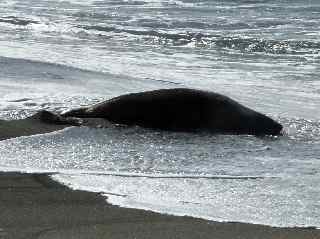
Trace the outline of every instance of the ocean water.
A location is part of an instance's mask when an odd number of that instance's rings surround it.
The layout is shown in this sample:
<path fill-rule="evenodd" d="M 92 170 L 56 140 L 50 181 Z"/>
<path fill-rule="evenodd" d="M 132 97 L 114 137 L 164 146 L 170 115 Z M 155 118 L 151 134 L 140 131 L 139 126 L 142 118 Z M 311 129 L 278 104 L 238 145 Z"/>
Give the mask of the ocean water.
<path fill-rule="evenodd" d="M 186 87 L 210 90 L 224 94 L 281 122 L 285 126 L 286 135 L 279 137 L 265 137 L 176 133 L 143 129 L 138 127 L 97 129 L 71 127 L 54 133 L 11 139 L 0 142 L 0 171 L 16 170 L 26 172 L 52 172 L 52 178 L 73 188 L 103 193 L 109 202 L 124 207 L 139 208 L 177 215 L 186 215 L 218 221 L 233 221 L 255 223 L 278 226 L 311 226 L 320 228 L 320 2 L 316 0 L 266 0 L 205 1 L 201 0 L 96 0 L 43 0 L 2 0 L 0 4 L 0 119 L 23 118 L 41 109 L 53 110 L 59 112 L 81 105 L 87 105 L 125 93 L 163 88 Z"/>

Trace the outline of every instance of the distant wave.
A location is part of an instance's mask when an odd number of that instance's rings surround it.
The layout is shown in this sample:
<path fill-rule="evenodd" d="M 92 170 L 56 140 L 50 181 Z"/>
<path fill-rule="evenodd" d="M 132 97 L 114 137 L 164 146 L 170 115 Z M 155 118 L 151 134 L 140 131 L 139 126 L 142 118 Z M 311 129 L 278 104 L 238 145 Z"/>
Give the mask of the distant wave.
<path fill-rule="evenodd" d="M 0 17 L 0 24 L 1 22 L 3 23 L 7 23 L 20 26 L 26 26 L 30 24 L 35 24 L 39 23 L 39 22 L 32 20 L 28 19 L 20 18 L 13 16 L 7 16 L 3 17 Z"/>
<path fill-rule="evenodd" d="M 104 176 L 122 177 L 127 178 L 138 178 L 161 179 L 211 179 L 216 180 L 220 179 L 231 180 L 248 180 L 265 179 L 269 179 L 280 178 L 277 176 L 272 176 L 250 175 L 241 176 L 231 175 L 212 175 L 190 174 L 164 174 L 158 173 L 154 174 L 148 173 L 142 173 L 120 172 L 111 172 L 107 171 L 103 172 L 99 171 L 95 172 L 96 171 L 85 171 L 63 170 L 58 172 L 50 171 L 45 172 L 51 175 L 61 174 L 68 175 L 81 175 Z"/>
<path fill-rule="evenodd" d="M 231 37 L 224 37 L 219 39 L 211 41 L 216 45 L 221 48 L 225 48 L 249 52 L 263 52 L 273 54 L 306 54 L 320 52 L 320 42 L 302 41 L 293 41 L 287 40 L 283 41 L 251 38 Z"/>
<path fill-rule="evenodd" d="M 53 62 L 49 62 L 38 60 L 27 59 L 19 58 L 15 58 L 0 56 L 0 68 L 2 69 L 2 73 L 8 73 L 9 76 L 13 74 L 10 72 L 15 72 L 14 76 L 16 76 L 18 72 L 22 71 L 21 75 L 25 77 L 22 78 L 26 78 L 26 75 L 30 74 L 34 75 L 38 73 L 41 79 L 45 76 L 48 81 L 48 79 L 59 80 L 64 79 L 64 76 L 60 74 L 65 73 L 72 72 L 72 74 L 81 73 L 85 73 L 104 74 L 102 73 L 88 70 Z M 33 70 L 27 71 L 25 69 L 30 67 Z"/>
<path fill-rule="evenodd" d="M 275 40 L 252 38 L 247 38 L 239 36 L 225 36 L 209 34 L 204 34 L 200 32 L 191 32 L 171 33 L 159 30 L 141 30 L 121 28 L 112 26 L 92 25 L 82 25 L 77 27 L 87 30 L 92 30 L 104 32 L 123 33 L 138 36 L 145 36 L 147 41 L 152 41 L 156 44 L 167 44 L 175 46 L 187 45 L 193 42 L 200 47 L 208 47 L 229 50 L 234 50 L 244 52 L 276 54 L 315 54 L 320 52 L 320 42 L 291 40 Z"/>
<path fill-rule="evenodd" d="M 114 1 L 108 1 L 108 5 L 111 6 L 129 6 L 144 5 L 148 3 L 144 1 L 137 1 L 139 0 L 133 1 L 120 1 L 116 0 Z M 102 5 L 100 6 L 105 6 L 106 3 L 104 1 L 98 2 L 100 1 L 97 1 L 93 3 L 95 4 L 93 5 L 97 6 Z"/>

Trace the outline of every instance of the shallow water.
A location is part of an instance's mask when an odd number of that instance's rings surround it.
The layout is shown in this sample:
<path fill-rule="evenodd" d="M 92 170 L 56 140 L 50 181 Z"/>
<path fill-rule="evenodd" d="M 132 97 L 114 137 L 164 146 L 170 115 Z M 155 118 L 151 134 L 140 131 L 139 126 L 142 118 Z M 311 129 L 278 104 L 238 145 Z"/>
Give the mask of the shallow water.
<path fill-rule="evenodd" d="M 320 191 L 317 183 L 320 179 L 319 165 L 320 161 L 320 54 L 320 3 L 316 1 L 227 1 L 139 1 L 20 1 L 8 0 L 0 3 L 0 118 L 5 119 L 22 118 L 41 109 L 59 111 L 93 103 L 125 93 L 161 88 L 190 87 L 210 90 L 225 94 L 246 105 L 270 116 L 284 124 L 287 135 L 275 138 L 264 137 L 174 133 L 147 130 L 139 128 L 113 128 L 103 129 L 71 128 L 49 134 L 12 139 L 0 142 L 0 166 L 3 170 L 44 171 L 55 172 L 53 178 L 72 187 L 106 193 L 109 201 L 122 206 L 150 209 L 155 211 L 206 218 L 212 220 L 252 222 L 280 226 L 320 226 Z"/>

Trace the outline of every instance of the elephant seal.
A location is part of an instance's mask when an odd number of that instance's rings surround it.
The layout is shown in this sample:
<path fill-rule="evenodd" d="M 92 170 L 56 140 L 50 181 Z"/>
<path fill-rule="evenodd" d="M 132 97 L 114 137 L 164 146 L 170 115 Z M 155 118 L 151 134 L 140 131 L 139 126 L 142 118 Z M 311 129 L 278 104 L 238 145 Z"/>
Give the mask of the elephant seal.
<path fill-rule="evenodd" d="M 272 119 L 264 115 L 246 107 L 226 96 L 212 92 L 193 89 L 178 88 L 172 89 L 163 89 L 122 95 L 91 106 L 81 108 L 68 111 L 60 116 L 65 117 L 92 118 L 103 118 L 115 124 L 134 125 L 149 128 L 173 131 L 208 131 L 213 133 L 236 134 L 265 135 L 277 135 L 281 134 L 282 126 Z"/>

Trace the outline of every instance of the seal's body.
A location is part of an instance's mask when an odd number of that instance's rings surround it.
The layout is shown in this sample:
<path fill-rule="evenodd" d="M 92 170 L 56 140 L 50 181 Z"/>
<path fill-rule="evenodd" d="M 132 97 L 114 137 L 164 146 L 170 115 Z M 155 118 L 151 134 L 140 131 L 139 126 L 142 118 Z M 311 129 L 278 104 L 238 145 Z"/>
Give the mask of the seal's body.
<path fill-rule="evenodd" d="M 143 127 L 176 131 L 209 131 L 213 133 L 242 134 L 261 135 L 276 135 L 281 133 L 282 126 L 270 118 L 264 115 L 246 107 L 227 97 L 216 93 L 191 89 L 177 88 L 175 89 L 163 89 L 122 95 L 92 106 L 77 109 L 61 114 L 65 117 L 94 118 L 103 118 L 113 123 L 129 125 L 137 125 Z"/>

